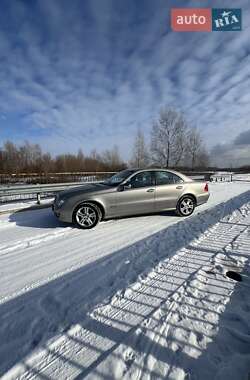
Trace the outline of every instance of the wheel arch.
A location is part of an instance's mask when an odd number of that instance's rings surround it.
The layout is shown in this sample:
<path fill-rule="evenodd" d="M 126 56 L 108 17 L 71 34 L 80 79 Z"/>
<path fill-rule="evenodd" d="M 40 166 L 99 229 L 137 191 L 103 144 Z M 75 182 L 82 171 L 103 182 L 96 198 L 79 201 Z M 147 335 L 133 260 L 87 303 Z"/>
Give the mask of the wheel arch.
<path fill-rule="evenodd" d="M 177 205 L 184 197 L 188 196 L 190 197 L 194 200 L 195 204 L 196 207 L 197 203 L 197 199 L 195 195 L 191 193 L 186 193 L 182 195 L 181 196 L 178 200 Z"/>
<path fill-rule="evenodd" d="M 87 203 L 88 204 L 92 204 L 98 207 L 101 213 L 100 218 L 101 221 L 104 218 L 105 214 L 105 210 L 104 205 L 100 202 L 95 200 L 89 199 L 91 200 L 85 200 L 78 203 L 74 206 L 72 213 L 72 222 L 74 219 L 74 214 L 76 209 L 80 206 Z"/>

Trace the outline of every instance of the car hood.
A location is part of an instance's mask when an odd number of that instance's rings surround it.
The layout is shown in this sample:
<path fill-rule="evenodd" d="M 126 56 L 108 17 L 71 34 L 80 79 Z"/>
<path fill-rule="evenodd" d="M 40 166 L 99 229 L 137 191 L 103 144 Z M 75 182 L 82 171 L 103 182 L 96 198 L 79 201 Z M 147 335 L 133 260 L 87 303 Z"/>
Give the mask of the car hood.
<path fill-rule="evenodd" d="M 73 188 L 66 190 L 60 191 L 57 196 L 59 198 L 68 198 L 72 196 L 88 193 L 97 193 L 101 192 L 114 191 L 114 187 L 109 186 L 101 183 L 97 183 L 93 184 L 86 184 L 82 186 L 77 186 Z"/>

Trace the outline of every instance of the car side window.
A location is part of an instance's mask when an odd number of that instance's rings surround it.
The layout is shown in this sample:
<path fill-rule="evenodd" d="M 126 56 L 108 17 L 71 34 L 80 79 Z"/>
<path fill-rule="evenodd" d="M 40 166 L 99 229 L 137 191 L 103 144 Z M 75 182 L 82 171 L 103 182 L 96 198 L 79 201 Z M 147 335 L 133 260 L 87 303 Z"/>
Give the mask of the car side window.
<path fill-rule="evenodd" d="M 156 185 L 165 185 L 177 183 L 182 183 L 183 181 L 180 177 L 170 172 L 164 171 L 158 171 L 155 173 L 156 179 Z"/>
<path fill-rule="evenodd" d="M 131 186 L 131 188 L 141 188 L 145 187 L 152 186 L 153 182 L 152 181 L 152 176 L 151 172 L 144 171 L 146 172 L 141 172 L 132 177 L 129 181 L 129 183 Z"/>

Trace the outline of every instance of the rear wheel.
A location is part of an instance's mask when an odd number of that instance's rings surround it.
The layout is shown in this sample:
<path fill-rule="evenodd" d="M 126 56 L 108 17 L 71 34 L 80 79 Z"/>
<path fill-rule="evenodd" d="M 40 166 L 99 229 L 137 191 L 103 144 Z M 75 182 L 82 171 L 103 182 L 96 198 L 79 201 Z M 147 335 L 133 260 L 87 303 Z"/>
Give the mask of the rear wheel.
<path fill-rule="evenodd" d="M 83 229 L 90 229 L 96 226 L 100 220 L 100 217 L 101 213 L 99 209 L 96 205 L 89 203 L 84 203 L 76 207 L 74 212 L 73 219 L 74 223 L 79 227 Z"/>
<path fill-rule="evenodd" d="M 195 201 L 193 197 L 189 196 L 183 196 L 185 197 L 181 198 L 177 205 L 176 210 L 177 215 L 182 216 L 188 216 L 192 214 L 195 208 Z"/>

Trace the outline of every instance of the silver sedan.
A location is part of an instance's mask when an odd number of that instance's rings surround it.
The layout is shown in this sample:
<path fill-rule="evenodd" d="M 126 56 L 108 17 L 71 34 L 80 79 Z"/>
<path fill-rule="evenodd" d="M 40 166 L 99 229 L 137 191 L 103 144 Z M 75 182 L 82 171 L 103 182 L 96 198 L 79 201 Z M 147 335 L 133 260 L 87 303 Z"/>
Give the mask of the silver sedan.
<path fill-rule="evenodd" d="M 205 182 L 197 182 L 182 174 L 171 170 L 159 169 L 132 170 L 128 169 L 119 172 L 106 181 L 92 184 L 88 184 L 68 190 L 60 192 L 56 197 L 52 207 L 55 214 L 61 221 L 74 223 L 79 227 L 85 229 L 90 229 L 97 225 L 100 220 L 105 219 L 134 215 L 154 213 L 167 210 L 175 210 L 179 216 L 188 216 L 192 214 L 196 206 L 200 205 L 208 201 L 209 195 L 208 184 Z"/>

